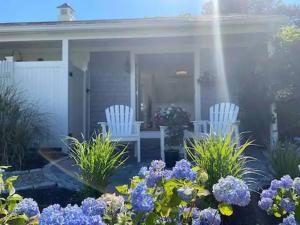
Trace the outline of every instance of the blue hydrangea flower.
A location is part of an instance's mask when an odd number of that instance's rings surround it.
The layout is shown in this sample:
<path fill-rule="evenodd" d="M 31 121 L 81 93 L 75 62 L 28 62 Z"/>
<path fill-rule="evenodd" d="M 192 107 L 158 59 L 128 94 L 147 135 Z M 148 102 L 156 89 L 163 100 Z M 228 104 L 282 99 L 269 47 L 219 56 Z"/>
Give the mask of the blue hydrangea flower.
<path fill-rule="evenodd" d="M 42 225 L 59 225 L 63 224 L 64 220 L 63 213 L 61 208 L 60 205 L 57 204 L 49 206 L 43 210 L 41 214 L 39 220 L 39 224 Z"/>
<path fill-rule="evenodd" d="M 38 205 L 33 199 L 29 198 L 26 198 L 19 202 L 13 211 L 16 214 L 20 214 L 18 215 L 24 214 L 29 217 L 32 217 L 40 214 L 39 208 Z"/>
<path fill-rule="evenodd" d="M 282 187 L 282 182 L 279 180 L 275 179 L 271 181 L 270 189 L 273 190 L 278 191 L 276 190 Z"/>
<path fill-rule="evenodd" d="M 141 178 L 145 178 L 147 176 L 148 172 L 148 171 L 147 167 L 141 167 L 140 172 L 139 170 L 138 176 Z"/>
<path fill-rule="evenodd" d="M 197 178 L 196 177 L 197 173 L 191 169 L 191 165 L 188 161 L 183 159 L 177 162 L 176 163 L 172 171 L 172 173 L 171 177 L 175 179 L 185 179 L 193 181 Z"/>
<path fill-rule="evenodd" d="M 281 181 L 281 186 L 284 188 L 292 188 L 293 186 L 293 179 L 288 175 L 286 175 L 282 177 L 280 181 Z"/>
<path fill-rule="evenodd" d="M 154 207 L 154 201 L 151 195 L 147 193 L 147 187 L 145 183 L 146 182 L 140 182 L 136 187 L 136 188 L 132 190 L 131 195 L 131 204 L 133 208 L 134 211 L 139 212 L 149 212 L 153 211 Z"/>
<path fill-rule="evenodd" d="M 245 206 L 249 204 L 250 200 L 250 193 L 248 187 L 243 181 L 232 176 L 226 176 L 228 177 L 219 179 L 218 183 L 214 185 L 213 186 L 213 194 L 217 201 L 240 206 Z"/>
<path fill-rule="evenodd" d="M 0 178 L 0 195 L 4 189 L 4 182 L 2 178 Z"/>
<path fill-rule="evenodd" d="M 73 205 L 67 205 L 67 207 L 63 209 L 63 214 L 64 220 L 63 224 L 66 225 L 88 225 L 89 223 L 89 216 L 87 216 L 85 215 L 80 207 L 76 205 L 72 206 Z"/>
<path fill-rule="evenodd" d="M 300 194 L 300 178 L 298 177 L 294 179 L 293 184 L 295 190 L 298 194 L 299 196 Z"/>
<path fill-rule="evenodd" d="M 85 215 L 92 216 L 100 215 L 102 216 L 106 211 L 107 206 L 106 202 L 101 199 L 87 198 L 82 203 L 82 210 Z"/>
<path fill-rule="evenodd" d="M 180 187 L 182 188 L 178 188 L 177 191 L 178 194 L 181 199 L 187 202 L 191 200 L 193 196 L 194 189 L 189 187 Z"/>
<path fill-rule="evenodd" d="M 164 170 L 164 177 L 167 181 L 168 180 L 172 178 L 172 170 Z"/>
<path fill-rule="evenodd" d="M 293 212 L 295 209 L 295 204 L 292 200 L 288 198 L 285 198 L 281 200 L 281 204 L 282 208 L 288 212 Z"/>
<path fill-rule="evenodd" d="M 295 218 L 293 214 L 292 214 L 287 217 L 283 219 L 283 225 L 298 225 L 296 222 Z"/>
<path fill-rule="evenodd" d="M 271 199 L 276 196 L 277 193 L 278 192 L 271 189 L 266 189 L 268 190 L 263 190 L 261 194 L 261 198 L 271 198 Z"/>
<path fill-rule="evenodd" d="M 210 208 L 208 208 L 201 211 L 200 210 L 199 216 L 198 218 L 194 218 L 192 221 L 192 225 L 220 225 L 221 223 L 221 219 L 220 215 L 216 209 Z"/>
<path fill-rule="evenodd" d="M 153 160 L 151 163 L 151 164 L 150 168 L 151 166 L 154 170 L 158 170 L 160 171 L 164 170 L 165 166 L 165 162 L 161 160 Z"/>
<path fill-rule="evenodd" d="M 161 181 L 164 175 L 164 173 L 165 163 L 163 161 L 159 160 L 154 160 L 152 162 L 145 180 L 148 187 L 154 187 L 157 183 Z"/>
<path fill-rule="evenodd" d="M 273 204 L 273 200 L 270 198 L 263 198 L 258 202 L 258 206 L 262 209 L 266 211 L 268 211 L 271 207 Z"/>
<path fill-rule="evenodd" d="M 102 220 L 101 216 L 97 215 L 98 216 L 90 216 L 88 220 L 88 224 L 91 225 L 105 225 L 105 224 Z"/>

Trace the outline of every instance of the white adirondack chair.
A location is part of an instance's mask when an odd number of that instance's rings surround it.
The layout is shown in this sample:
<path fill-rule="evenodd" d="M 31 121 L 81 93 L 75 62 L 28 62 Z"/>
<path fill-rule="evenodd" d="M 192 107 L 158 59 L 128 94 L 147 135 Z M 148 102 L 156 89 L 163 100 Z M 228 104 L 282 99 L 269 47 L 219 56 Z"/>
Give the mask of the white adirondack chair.
<path fill-rule="evenodd" d="M 231 131 L 234 139 L 235 138 L 239 146 L 239 123 L 237 120 L 239 111 L 239 107 L 237 105 L 230 103 L 219 103 L 221 104 L 216 104 L 210 107 L 209 117 L 209 121 L 193 121 L 194 127 L 194 132 L 190 132 L 186 131 L 183 137 L 186 139 L 194 137 L 199 138 L 207 136 L 209 134 L 216 135 L 220 135 L 224 137 Z"/>
<path fill-rule="evenodd" d="M 104 136 L 109 133 L 111 141 L 124 142 L 136 142 L 135 149 L 135 156 L 137 156 L 137 161 L 139 162 L 141 161 L 140 140 L 140 127 L 142 122 L 133 121 L 133 111 L 130 107 L 122 105 L 116 105 L 108 107 L 105 111 L 106 117 L 107 122 L 101 122 L 97 123 L 100 124 L 102 129 L 102 135 Z"/>

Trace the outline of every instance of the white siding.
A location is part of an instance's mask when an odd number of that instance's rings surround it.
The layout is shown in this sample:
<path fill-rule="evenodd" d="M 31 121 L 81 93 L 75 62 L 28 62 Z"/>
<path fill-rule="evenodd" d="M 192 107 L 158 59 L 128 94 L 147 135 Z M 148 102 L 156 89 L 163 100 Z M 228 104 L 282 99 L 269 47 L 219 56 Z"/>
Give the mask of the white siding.
<path fill-rule="evenodd" d="M 65 147 L 62 141 L 68 134 L 68 76 L 64 74 L 63 62 L 58 61 L 49 62 L 14 62 L 14 74 L 13 78 L 16 85 L 22 93 L 26 100 L 37 105 L 40 111 L 47 114 L 51 134 L 45 144 L 48 147 Z"/>

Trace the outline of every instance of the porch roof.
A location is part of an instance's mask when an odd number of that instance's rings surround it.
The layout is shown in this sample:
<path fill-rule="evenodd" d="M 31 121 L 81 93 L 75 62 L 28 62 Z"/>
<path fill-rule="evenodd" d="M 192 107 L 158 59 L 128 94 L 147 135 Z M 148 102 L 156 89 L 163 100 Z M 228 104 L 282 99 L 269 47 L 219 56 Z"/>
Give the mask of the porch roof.
<path fill-rule="evenodd" d="M 194 17 L 193 16 L 173 17 L 162 17 L 135 19 L 90 20 L 70 21 L 34 22 L 0 23 L 0 41 L 46 40 L 77 39 L 121 38 L 124 37 L 128 38 L 147 37 L 191 36 L 211 35 L 214 31 L 212 27 L 217 17 L 206 15 Z M 271 33 L 281 25 L 286 22 L 286 17 L 275 15 L 229 15 L 220 17 L 220 23 L 223 34 L 267 33 Z"/>

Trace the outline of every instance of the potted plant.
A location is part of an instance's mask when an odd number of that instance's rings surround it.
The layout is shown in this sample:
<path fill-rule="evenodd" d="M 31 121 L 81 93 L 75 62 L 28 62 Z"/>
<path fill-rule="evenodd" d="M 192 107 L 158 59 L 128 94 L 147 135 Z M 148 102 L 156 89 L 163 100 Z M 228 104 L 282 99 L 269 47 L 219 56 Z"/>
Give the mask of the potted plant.
<path fill-rule="evenodd" d="M 157 111 L 154 116 L 154 122 L 156 126 L 166 126 L 167 128 L 166 133 L 167 137 L 166 142 L 166 146 L 165 159 L 167 167 L 173 167 L 179 158 L 179 150 L 182 145 L 183 137 L 184 130 L 191 126 L 190 116 L 191 118 L 190 113 L 180 107 L 174 105 L 170 105 L 172 106 L 166 108 L 162 108 Z"/>

